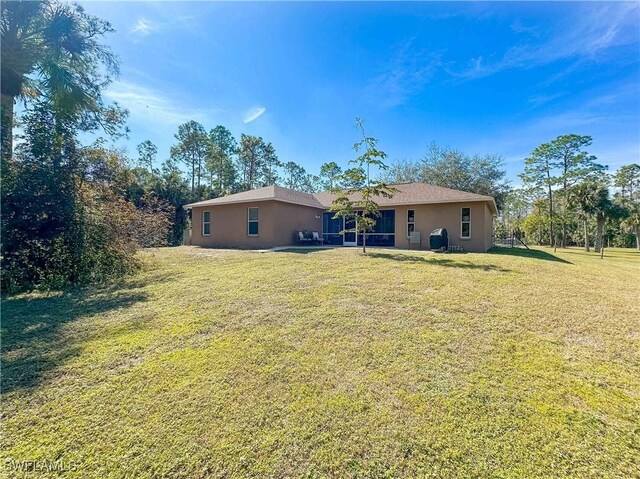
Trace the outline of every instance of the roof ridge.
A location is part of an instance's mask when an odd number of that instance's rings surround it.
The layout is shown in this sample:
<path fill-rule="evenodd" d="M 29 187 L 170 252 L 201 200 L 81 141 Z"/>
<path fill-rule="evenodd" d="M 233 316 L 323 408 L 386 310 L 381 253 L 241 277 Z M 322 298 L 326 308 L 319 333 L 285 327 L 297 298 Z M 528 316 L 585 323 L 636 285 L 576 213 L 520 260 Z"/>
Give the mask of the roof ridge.
<path fill-rule="evenodd" d="M 436 185 L 430 183 L 419 181 L 409 181 L 406 182 L 389 183 L 388 186 L 392 186 L 411 185 L 415 184 L 418 185 L 423 185 L 435 188 L 457 192 L 461 192 L 474 195 L 483 196 L 491 198 L 491 196 L 487 195 L 482 195 L 468 191 Z M 326 191 L 317 192 L 313 193 L 314 196 L 318 194 L 330 194 L 334 193 L 330 190 L 324 190 Z M 348 188 L 344 188 L 339 191 L 344 191 L 348 190 Z"/>
<path fill-rule="evenodd" d="M 312 193 L 296 190 L 278 185 L 268 185 L 268 186 L 189 204 L 187 207 L 242 202 L 274 200 L 321 208 L 329 208 L 334 195 L 331 191 Z M 473 201 L 488 201 L 495 204 L 493 196 L 479 194 L 430 184 L 422 182 L 408 182 L 406 183 L 395 183 L 398 187 L 398 192 L 390 199 L 380 198 L 380 206 L 388 205 L 417 204 L 456 202 Z M 354 198 L 359 196 L 356 191 Z"/>
<path fill-rule="evenodd" d="M 297 193 L 309 195 L 312 195 L 312 193 L 310 193 L 294 189 L 285 187 L 276 184 L 272 185 L 270 185 L 274 187 L 274 189 L 276 188 L 287 191 L 291 191 Z"/>

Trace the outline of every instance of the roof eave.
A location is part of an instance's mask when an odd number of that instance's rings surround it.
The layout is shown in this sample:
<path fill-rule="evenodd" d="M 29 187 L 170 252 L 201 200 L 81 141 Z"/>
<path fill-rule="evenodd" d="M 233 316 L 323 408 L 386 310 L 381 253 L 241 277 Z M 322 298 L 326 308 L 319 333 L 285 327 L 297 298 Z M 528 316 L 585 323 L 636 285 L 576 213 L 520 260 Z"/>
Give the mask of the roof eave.
<path fill-rule="evenodd" d="M 319 203 L 316 205 L 278 198 L 258 198 L 256 199 L 249 199 L 226 201 L 214 202 L 208 203 L 204 202 L 200 202 L 189 204 L 184 206 L 185 209 L 190 209 L 194 207 L 198 207 L 213 206 L 234 204 L 247 203 L 261 202 L 268 201 L 275 201 L 298 205 L 305 206 L 313 208 L 324 209 L 324 207 Z"/>
<path fill-rule="evenodd" d="M 387 203 L 379 205 L 382 209 L 384 207 L 403 206 L 412 205 L 431 204 L 454 203 L 482 202 L 487 202 L 493 205 L 494 212 L 497 212 L 497 208 L 494 199 L 490 197 L 485 198 L 465 199 L 439 200 L 427 201 L 413 201 L 405 202 Z M 327 206 L 323 205 L 323 208 L 327 209 L 331 207 L 331 205 Z"/>

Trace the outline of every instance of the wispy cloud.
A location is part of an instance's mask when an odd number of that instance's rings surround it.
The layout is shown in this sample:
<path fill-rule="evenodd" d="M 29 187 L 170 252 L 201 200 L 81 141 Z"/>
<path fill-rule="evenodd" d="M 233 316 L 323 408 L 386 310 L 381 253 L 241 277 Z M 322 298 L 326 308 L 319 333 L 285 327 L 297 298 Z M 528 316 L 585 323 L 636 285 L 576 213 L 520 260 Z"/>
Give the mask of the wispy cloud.
<path fill-rule="evenodd" d="M 214 109 L 203 109 L 186 107 L 182 104 L 171 101 L 166 94 L 135 83 L 123 81 L 116 81 L 105 92 L 106 97 L 117 102 L 123 107 L 128 109 L 132 119 L 160 127 L 174 127 L 191 119 L 205 123 L 222 110 Z"/>
<path fill-rule="evenodd" d="M 148 36 L 152 34 L 169 30 L 175 28 L 183 27 L 186 24 L 195 20 L 195 17 L 191 16 L 179 16 L 174 18 L 163 20 L 153 20 L 143 17 L 138 19 L 130 31 L 133 34 L 137 36 Z"/>
<path fill-rule="evenodd" d="M 555 139 L 558 135 L 571 133 L 593 136 L 594 143 L 589 151 L 597 156 L 599 161 L 613 169 L 623 164 L 635 162 L 640 154 L 640 138 L 635 134 L 631 140 L 624 133 L 631 125 L 638 124 L 637 115 L 611 110 L 611 103 L 618 102 L 633 101 L 634 92 L 625 85 L 613 91 L 599 95 L 594 95 L 593 99 L 579 106 L 565 111 L 553 112 L 526 120 L 517 117 L 506 127 L 487 138 L 483 138 L 467 146 L 469 150 L 482 152 L 489 151 L 496 152 L 504 156 L 507 165 L 518 174 L 521 170 L 523 160 L 538 144 Z"/>
<path fill-rule="evenodd" d="M 243 116 L 243 123 L 246 124 L 253 122 L 261 116 L 266 112 L 266 108 L 262 106 L 258 106 L 250 109 L 245 112 Z"/>
<path fill-rule="evenodd" d="M 533 96 L 529 98 L 528 103 L 534 108 L 536 108 L 547 104 L 553 101 L 562 97 L 565 93 L 560 92 L 554 93 L 549 94 L 545 93 L 541 93 Z"/>
<path fill-rule="evenodd" d="M 421 91 L 432 76 L 441 65 L 440 54 L 423 50 L 415 51 L 414 46 L 414 37 L 398 46 L 391 58 L 384 66 L 381 73 L 369 81 L 365 89 L 365 94 L 371 102 L 384 108 L 390 108 L 404 104 L 409 98 Z"/>
<path fill-rule="evenodd" d="M 468 67 L 460 71 L 448 70 L 455 76 L 468 79 L 485 77 L 503 71 L 517 68 L 528 69 L 549 64 L 559 60 L 573 58 L 596 59 L 610 48 L 637 42 L 637 29 L 636 25 L 639 6 L 634 1 L 595 6 L 589 5 L 584 7 L 584 11 L 578 13 L 579 19 L 573 18 L 566 21 L 571 23 L 560 26 L 559 31 L 548 34 L 545 39 L 535 41 L 531 38 L 526 42 L 513 46 L 497 59 L 493 55 L 470 58 Z M 515 30 L 522 33 L 535 28 L 516 25 Z M 538 37 L 537 33 L 531 37 Z"/>
<path fill-rule="evenodd" d="M 147 36 L 155 30 L 153 22 L 144 18 L 140 18 L 136 23 L 132 29 L 130 33 L 138 34 L 143 36 Z"/>
<path fill-rule="evenodd" d="M 539 29 L 537 27 L 524 24 L 521 20 L 517 19 L 510 26 L 511 30 L 516 33 L 537 34 Z"/>

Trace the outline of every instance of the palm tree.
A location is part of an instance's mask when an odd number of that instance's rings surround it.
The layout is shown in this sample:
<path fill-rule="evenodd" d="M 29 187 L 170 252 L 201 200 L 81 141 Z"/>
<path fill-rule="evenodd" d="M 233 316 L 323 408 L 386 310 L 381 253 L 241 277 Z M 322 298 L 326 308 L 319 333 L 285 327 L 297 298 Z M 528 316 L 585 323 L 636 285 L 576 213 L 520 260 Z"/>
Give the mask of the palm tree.
<path fill-rule="evenodd" d="M 100 37 L 113 30 L 109 23 L 88 15 L 77 5 L 59 3 L 55 0 L 36 1 L 17 1 L 1 2 L 1 55 L 2 159 L 8 159 L 12 154 L 12 140 L 14 105 L 17 98 L 30 99 L 46 97 L 56 111 L 72 114 L 90 114 L 99 115 L 102 109 L 100 91 L 117 72 L 117 62 L 109 49 L 98 42 Z"/>
<path fill-rule="evenodd" d="M 611 200 L 610 201 L 608 188 L 603 184 L 597 184 L 596 197 L 596 236 L 594 244 L 594 249 L 596 252 L 600 252 L 604 245 L 604 231 L 607 218 L 614 217 L 618 214 L 617 208 Z"/>
<path fill-rule="evenodd" d="M 621 222 L 621 226 L 624 228 L 632 231 L 636 238 L 636 246 L 639 252 L 640 250 L 640 202 L 633 202 L 626 205 L 628 213 L 625 219 Z"/>
<path fill-rule="evenodd" d="M 582 218 L 584 230 L 584 250 L 590 252 L 589 241 L 589 236 L 588 223 L 591 216 L 598 213 L 602 200 L 602 191 L 604 190 L 605 199 L 608 193 L 605 188 L 600 184 L 591 182 L 583 182 L 571 188 L 569 194 L 569 204 L 576 209 Z"/>

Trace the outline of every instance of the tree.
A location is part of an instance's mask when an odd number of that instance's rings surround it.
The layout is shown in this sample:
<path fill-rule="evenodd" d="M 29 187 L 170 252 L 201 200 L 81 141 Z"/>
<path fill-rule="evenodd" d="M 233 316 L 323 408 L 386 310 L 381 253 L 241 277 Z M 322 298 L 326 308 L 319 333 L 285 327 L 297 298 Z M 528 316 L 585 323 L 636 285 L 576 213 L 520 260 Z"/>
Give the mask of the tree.
<path fill-rule="evenodd" d="M 310 176 L 303 167 L 294 162 L 291 161 L 283 164 L 284 174 L 283 183 L 286 188 L 302 191 L 308 191 L 308 189 L 312 187 L 310 183 Z"/>
<path fill-rule="evenodd" d="M 127 170 L 128 162 L 119 151 L 104 148 L 102 141 L 86 147 L 80 145 L 77 138 L 82 126 L 78 119 L 59 114 L 52 103 L 38 99 L 21 118 L 23 133 L 16 150 L 11 182 L 2 191 L 2 249 L 3 267 L 2 286 L 4 290 L 19 290 L 35 287 L 58 288 L 66 284 L 101 280 L 126 273 L 136 266 L 134 254 L 137 250 L 142 213 L 126 196 L 131 189 L 128 183 L 132 177 Z M 156 214 L 153 208 L 146 210 L 145 214 Z M 162 228 L 167 222 L 153 222 Z"/>
<path fill-rule="evenodd" d="M 617 202 L 608 200 L 602 221 L 604 223 L 602 226 L 598 226 L 599 236 L 596 241 L 596 249 L 599 245 L 602 251 L 605 245 L 605 236 L 609 241 L 606 243 L 610 243 L 611 237 L 616 236 L 620 233 L 621 222 L 628 216 L 629 212 L 628 210 Z"/>
<path fill-rule="evenodd" d="M 101 92 L 118 70 L 117 62 L 109 48 L 99 43 L 103 36 L 113 31 L 109 23 L 85 13 L 81 6 L 51 0 L 39 1 L 20 1 L 2 2 L 1 39 L 1 52 L 2 158 L 4 163 L 11 157 L 13 149 L 12 140 L 13 132 L 14 104 L 17 97 L 32 101 L 37 98 L 46 98 L 51 106 L 60 114 L 80 116 L 85 124 L 94 123 L 113 134 L 119 129 L 119 125 L 104 118 L 114 114 L 114 109 L 104 107 Z"/>
<path fill-rule="evenodd" d="M 428 149 L 427 153 L 423 159 L 423 167 L 421 173 L 421 181 L 431 184 L 495 197 L 497 205 L 501 208 L 505 197 L 510 188 L 505 180 L 506 172 L 503 168 L 503 161 L 501 157 L 492 155 L 479 156 L 481 155 L 470 156 L 453 149 L 440 147 L 433 142 Z"/>
<path fill-rule="evenodd" d="M 262 186 L 268 186 L 277 184 L 279 180 L 278 173 L 278 168 L 283 165 L 279 160 L 272 143 L 263 143 L 260 150 L 262 170 L 260 174 L 262 178 Z"/>
<path fill-rule="evenodd" d="M 441 147 L 432 142 L 421 162 L 414 162 L 407 160 L 402 160 L 394 163 L 380 178 L 389 183 L 402 183 L 420 181 L 438 186 L 466 191 L 484 195 L 493 196 L 499 209 L 501 209 L 505 198 L 510 189 L 509 184 L 506 180 L 506 172 L 503 166 L 503 159 L 495 155 L 467 155 L 457 150 L 446 147 Z"/>
<path fill-rule="evenodd" d="M 137 145 L 138 157 L 138 164 L 139 166 L 148 170 L 154 173 L 154 164 L 156 159 L 157 153 L 157 148 L 151 141 L 147 140 Z"/>
<path fill-rule="evenodd" d="M 547 212 L 549 231 L 550 233 L 549 238 L 550 246 L 554 246 L 556 242 L 554 232 L 554 227 L 553 188 L 558 182 L 558 178 L 553 175 L 555 152 L 550 144 L 546 143 L 537 147 L 525 161 L 525 168 L 523 173 L 519 175 L 525 186 L 532 191 L 537 190 L 545 190 L 547 198 Z"/>
<path fill-rule="evenodd" d="M 171 230 L 169 240 L 170 244 L 175 245 L 181 244 L 183 240 L 183 233 L 187 225 L 187 215 L 184 206 L 191 200 L 188 182 L 184 179 L 182 174 L 175 161 L 168 159 L 162 165 L 160 175 L 160 181 L 156 183 L 156 187 L 155 194 L 160 198 L 173 206 L 173 217 L 171 223 Z"/>
<path fill-rule="evenodd" d="M 216 195 L 220 195 L 227 194 L 234 190 L 236 181 L 236 172 L 233 160 L 238 150 L 237 142 L 229 130 L 221 124 L 212 129 L 209 134 L 210 142 L 210 148 L 207 155 L 206 167 L 210 177 L 210 185 Z"/>
<path fill-rule="evenodd" d="M 587 153 L 584 149 L 592 144 L 592 138 L 589 136 L 582 136 L 573 134 L 559 136 L 548 144 L 550 153 L 553 159 L 552 164 L 559 169 L 559 182 L 561 185 L 561 197 L 563 200 L 562 214 L 560 215 L 561 225 L 561 243 L 562 247 L 566 247 L 567 230 L 566 206 L 568 189 L 580 181 L 593 180 L 607 168 L 595 162 L 596 157 Z"/>
<path fill-rule="evenodd" d="M 583 220 L 584 236 L 584 250 L 590 252 L 589 239 L 589 219 L 601 210 L 606 201 L 608 193 L 605 187 L 598 183 L 586 181 L 572 187 L 569 191 L 568 199 L 571 206 L 577 209 Z"/>
<path fill-rule="evenodd" d="M 223 125 L 218 125 L 209 132 L 211 143 L 220 150 L 223 154 L 230 158 L 237 154 L 237 143 L 231 132 Z"/>
<path fill-rule="evenodd" d="M 500 218 L 503 224 L 503 228 L 505 232 L 514 231 L 520 231 L 522 222 L 529 212 L 530 210 L 530 198 L 526 191 L 522 189 L 514 189 L 505 198 L 502 209 L 500 212 Z"/>
<path fill-rule="evenodd" d="M 609 198 L 609 192 L 605 184 L 596 182 L 594 183 L 596 201 L 595 205 L 596 225 L 596 234 L 594 244 L 594 250 L 597 252 L 601 252 L 604 244 L 604 231 L 606 222 L 608 218 L 616 217 L 620 214 L 617 207 Z"/>
<path fill-rule="evenodd" d="M 548 229 L 548 218 L 546 214 L 541 214 L 535 211 L 525 217 L 520 224 L 520 228 L 524 233 L 529 242 L 534 242 L 537 244 L 542 244 L 545 240 L 542 232 Z"/>
<path fill-rule="evenodd" d="M 178 144 L 171 147 L 171 157 L 177 161 L 183 163 L 190 168 L 191 188 L 192 193 L 195 192 L 197 178 L 197 187 L 200 188 L 204 162 L 210 149 L 210 140 L 203 126 L 197 122 L 192 120 L 179 126 L 178 131 L 175 137 L 178 141 Z"/>
<path fill-rule="evenodd" d="M 636 164 L 631 164 L 620 167 L 613 177 L 614 186 L 621 189 L 620 193 L 623 198 L 629 200 L 637 199 L 640 192 L 640 165 Z"/>
<path fill-rule="evenodd" d="M 350 161 L 355 167 L 344 172 L 342 176 L 345 182 L 353 184 L 362 184 L 363 186 L 349 188 L 345 190 L 334 190 L 337 196 L 332 203 L 330 210 L 335 213 L 334 218 L 343 218 L 350 221 L 355 220 L 355 230 L 344 230 L 342 234 L 351 231 L 362 234 L 363 240 L 363 253 L 366 253 L 366 233 L 373 230 L 376 224 L 376 218 L 380 216 L 379 206 L 374 199 L 379 197 L 390 198 L 398 191 L 380 180 L 371 181 L 370 171 L 372 166 L 384 171 L 388 167 L 383 161 L 386 157 L 386 153 L 377 149 L 378 140 L 366 135 L 363 122 L 360 118 L 356 118 L 356 127 L 361 131 L 362 139 L 353 145 L 354 151 L 362 153 L 355 159 Z"/>
<path fill-rule="evenodd" d="M 625 229 L 632 231 L 636 239 L 636 246 L 639 252 L 640 250 L 640 202 L 629 202 L 626 206 L 627 211 L 626 216 L 621 222 L 621 226 Z"/>
<path fill-rule="evenodd" d="M 380 178 L 389 183 L 404 183 L 417 182 L 422 180 L 423 165 L 421 163 L 406 159 L 403 159 L 393 162 Z"/>
<path fill-rule="evenodd" d="M 319 181 L 318 177 L 310 174 L 300 165 L 294 162 L 288 162 L 283 164 L 284 173 L 283 184 L 288 188 L 310 193 L 316 192 L 316 186 Z"/>
<path fill-rule="evenodd" d="M 260 173 L 263 169 L 263 157 L 262 152 L 264 144 L 262 138 L 244 134 L 241 135 L 238 157 L 238 160 L 242 175 L 242 191 L 254 189 L 258 184 Z"/>
<path fill-rule="evenodd" d="M 366 172 L 361 166 L 356 167 L 345 170 L 343 174 L 339 176 L 339 180 L 337 184 L 338 188 L 346 189 L 350 189 L 359 188 L 366 184 Z"/>
<path fill-rule="evenodd" d="M 341 168 L 337 163 L 333 162 L 321 164 L 320 173 L 318 179 L 318 185 L 321 190 L 329 191 L 333 189 L 337 186 L 337 182 L 342 172 Z"/>

